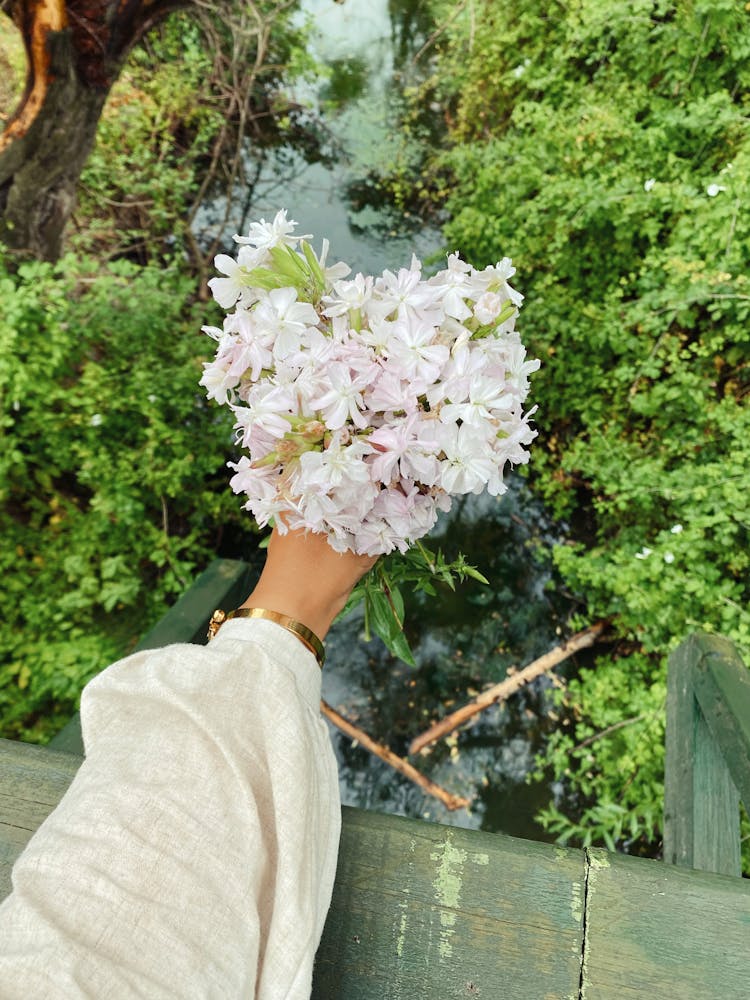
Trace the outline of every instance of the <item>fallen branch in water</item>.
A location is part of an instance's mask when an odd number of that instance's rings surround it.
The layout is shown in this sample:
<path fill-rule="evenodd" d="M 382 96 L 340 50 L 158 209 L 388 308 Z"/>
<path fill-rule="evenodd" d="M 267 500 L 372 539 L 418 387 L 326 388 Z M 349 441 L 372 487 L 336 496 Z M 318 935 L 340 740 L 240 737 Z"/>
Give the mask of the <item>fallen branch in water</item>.
<path fill-rule="evenodd" d="M 427 793 L 437 798 L 450 810 L 468 807 L 471 800 L 451 793 L 425 776 L 406 760 L 394 753 L 387 747 L 374 741 L 369 735 L 339 714 L 335 709 L 323 700 L 321 704 L 321 713 L 333 723 L 336 727 L 393 768 L 416 784 Z"/>
<path fill-rule="evenodd" d="M 481 693 L 477 697 L 432 726 L 413 740 L 409 748 L 409 753 L 414 754 L 452 732 L 474 716 L 498 701 L 504 700 L 535 678 L 550 670 L 578 651 L 591 646 L 599 639 L 608 622 L 600 621 L 589 628 L 578 633 L 537 659 L 521 670 Z"/>

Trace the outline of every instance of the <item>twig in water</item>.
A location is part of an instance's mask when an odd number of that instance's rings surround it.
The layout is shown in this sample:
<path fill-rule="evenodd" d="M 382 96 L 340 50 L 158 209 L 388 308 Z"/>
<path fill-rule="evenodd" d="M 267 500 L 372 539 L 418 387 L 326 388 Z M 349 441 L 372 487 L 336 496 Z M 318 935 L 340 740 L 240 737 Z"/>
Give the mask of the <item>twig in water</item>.
<path fill-rule="evenodd" d="M 352 739 L 358 741 L 363 747 L 420 787 L 427 793 L 439 799 L 450 811 L 470 806 L 470 799 L 452 794 L 428 778 L 407 761 L 395 754 L 389 748 L 378 743 L 367 734 L 342 716 L 326 702 L 321 700 L 321 713 L 339 729 Z"/>
<path fill-rule="evenodd" d="M 409 753 L 414 754 L 452 732 L 474 716 L 498 701 L 505 699 L 537 677 L 548 671 L 578 651 L 591 646 L 600 638 L 608 622 L 600 621 L 589 628 L 574 635 L 563 643 L 537 659 L 523 669 L 483 692 L 474 699 L 452 713 L 415 738 L 410 745 Z"/>

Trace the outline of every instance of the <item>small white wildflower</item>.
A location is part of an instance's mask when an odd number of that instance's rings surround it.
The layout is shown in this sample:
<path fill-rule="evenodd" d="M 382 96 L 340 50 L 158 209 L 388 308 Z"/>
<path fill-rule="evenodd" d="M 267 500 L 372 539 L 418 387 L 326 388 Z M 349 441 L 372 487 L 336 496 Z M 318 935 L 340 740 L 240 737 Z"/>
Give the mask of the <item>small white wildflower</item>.
<path fill-rule="evenodd" d="M 101 414 L 95 412 L 90 419 L 90 426 L 97 427 L 101 425 L 103 419 Z"/>
<path fill-rule="evenodd" d="M 717 196 L 721 192 L 726 191 L 726 187 L 724 186 L 713 183 L 706 188 L 706 192 L 708 196 L 712 198 Z"/>
<path fill-rule="evenodd" d="M 683 531 L 683 527 L 681 524 L 677 523 L 670 529 L 671 533 L 676 535 L 681 533 Z"/>
<path fill-rule="evenodd" d="M 644 191 L 648 192 L 652 190 L 656 183 L 656 179 L 652 177 L 647 179 L 644 183 L 643 188 L 644 186 Z"/>
<path fill-rule="evenodd" d="M 652 553 L 652 549 L 647 547 L 643 547 L 641 551 L 635 554 L 635 558 L 642 559 L 646 559 Z"/>
<path fill-rule="evenodd" d="M 674 562 L 675 556 L 671 551 L 665 552 L 663 557 L 665 563 L 670 564 Z"/>

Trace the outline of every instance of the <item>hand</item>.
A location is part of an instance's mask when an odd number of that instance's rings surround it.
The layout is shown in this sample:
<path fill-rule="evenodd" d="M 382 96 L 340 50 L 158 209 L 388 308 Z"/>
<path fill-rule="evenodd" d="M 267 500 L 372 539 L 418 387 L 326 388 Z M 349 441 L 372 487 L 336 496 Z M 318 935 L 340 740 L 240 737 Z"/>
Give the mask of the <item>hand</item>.
<path fill-rule="evenodd" d="M 350 552 L 338 553 L 331 548 L 323 535 L 299 529 L 282 534 L 274 527 L 269 544 L 265 566 L 257 585 L 241 607 L 260 607 L 286 614 L 306 625 L 322 640 L 336 616 L 344 607 L 351 591 L 359 580 L 377 562 L 377 557 L 360 556 Z"/>

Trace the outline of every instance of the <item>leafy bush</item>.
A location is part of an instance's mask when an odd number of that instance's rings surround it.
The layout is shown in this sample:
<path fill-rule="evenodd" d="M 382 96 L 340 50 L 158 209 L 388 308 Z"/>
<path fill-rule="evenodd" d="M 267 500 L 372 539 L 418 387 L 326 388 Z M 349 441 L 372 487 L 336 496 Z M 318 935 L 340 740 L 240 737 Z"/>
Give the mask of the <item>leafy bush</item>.
<path fill-rule="evenodd" d="M 750 138 L 747 122 L 750 49 L 746 10 L 733 2 L 585 1 L 553 12 L 539 0 L 523 0 L 509 9 L 487 1 L 452 19 L 453 6 L 435 2 L 436 18 L 446 24 L 429 93 L 446 107 L 452 126 L 449 145 L 429 156 L 419 185 L 430 187 L 449 216 L 445 238 L 479 266 L 508 253 L 520 267 L 519 286 L 527 293 L 523 335 L 544 364 L 535 384 L 541 434 L 532 463 L 533 485 L 571 525 L 571 540 L 556 549 L 556 561 L 570 587 L 585 598 L 588 619 L 613 616 L 617 647 L 569 685 L 567 700 L 577 724 L 554 737 L 545 764 L 579 796 L 577 816 L 548 809 L 542 818 L 563 838 L 632 843 L 658 843 L 663 765 L 662 736 L 666 654 L 694 629 L 722 632 L 750 658 L 749 568 L 750 358 L 750 214 L 747 209 Z"/>
<path fill-rule="evenodd" d="M 209 408 L 197 386 L 204 343 L 196 310 L 189 304 L 194 281 L 180 272 L 119 262 L 105 267 L 68 257 L 56 265 L 25 263 L 13 274 L 0 256 L 0 435 L 0 527 L 4 541 L 0 553 L 0 726 L 5 737 L 45 740 L 73 710 L 81 685 L 110 660 L 128 651 L 137 639 L 164 611 L 164 607 L 217 552 L 227 528 L 238 545 L 249 525 L 228 490 L 225 463 L 232 450 L 232 429 Z"/>

